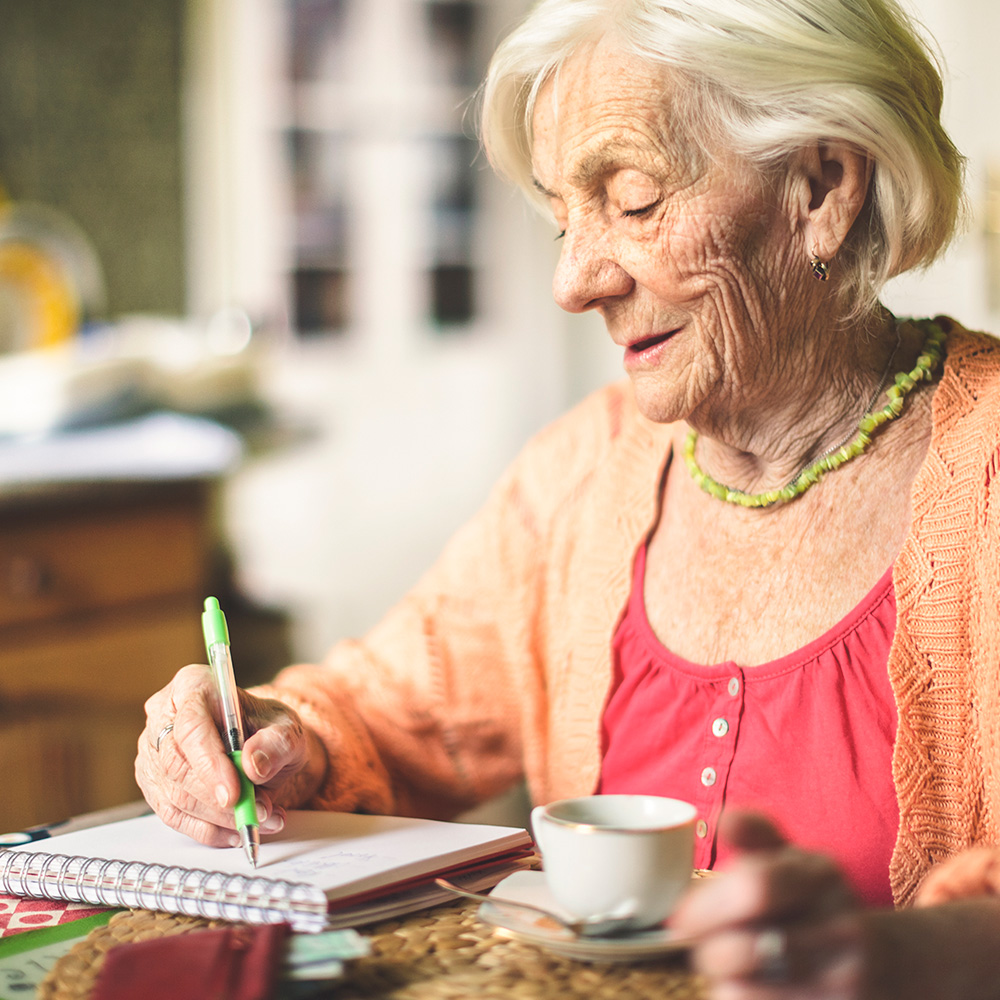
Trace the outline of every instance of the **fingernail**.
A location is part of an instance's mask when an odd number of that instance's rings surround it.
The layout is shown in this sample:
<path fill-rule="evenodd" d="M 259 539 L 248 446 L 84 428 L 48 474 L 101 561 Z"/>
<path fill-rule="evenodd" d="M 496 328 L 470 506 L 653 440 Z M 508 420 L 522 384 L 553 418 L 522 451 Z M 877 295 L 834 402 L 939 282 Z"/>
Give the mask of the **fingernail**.
<path fill-rule="evenodd" d="M 255 804 L 258 823 L 263 824 L 268 816 L 267 810 L 264 804 L 260 800 L 256 800 Z"/>
<path fill-rule="evenodd" d="M 280 832 L 285 825 L 284 816 L 280 810 L 276 810 L 266 821 L 262 822 L 260 828 L 262 832 L 270 834 Z"/>
<path fill-rule="evenodd" d="M 255 750 L 252 755 L 252 762 L 255 769 L 262 779 L 266 779 L 269 773 L 270 759 L 266 752 L 262 750 Z"/>
<path fill-rule="evenodd" d="M 219 784 L 216 788 L 215 792 L 218 804 L 223 808 L 227 807 L 229 803 L 229 796 L 225 785 Z"/>
<path fill-rule="evenodd" d="M 242 843 L 240 836 L 237 834 L 230 837 L 229 840 L 230 847 L 240 847 Z"/>

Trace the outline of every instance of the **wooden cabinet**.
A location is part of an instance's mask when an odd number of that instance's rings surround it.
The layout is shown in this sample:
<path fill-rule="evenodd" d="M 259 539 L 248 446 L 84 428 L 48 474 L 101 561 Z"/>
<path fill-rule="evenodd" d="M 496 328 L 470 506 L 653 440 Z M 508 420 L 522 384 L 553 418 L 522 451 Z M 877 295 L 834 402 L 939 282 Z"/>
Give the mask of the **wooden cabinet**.
<path fill-rule="evenodd" d="M 65 487 L 0 496 L 0 833 L 138 798 L 133 772 L 136 741 L 144 725 L 143 702 L 185 663 L 204 660 L 199 612 L 205 594 L 208 554 L 212 543 L 210 485 L 202 481 Z"/>

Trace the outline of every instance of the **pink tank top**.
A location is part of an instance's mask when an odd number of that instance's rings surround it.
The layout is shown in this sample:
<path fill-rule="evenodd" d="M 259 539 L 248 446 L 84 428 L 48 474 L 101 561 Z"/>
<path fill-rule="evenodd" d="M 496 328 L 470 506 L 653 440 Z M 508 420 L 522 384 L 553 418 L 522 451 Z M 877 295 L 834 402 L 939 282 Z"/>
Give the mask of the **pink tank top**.
<path fill-rule="evenodd" d="M 726 859 L 726 848 L 716 842 L 717 823 L 724 807 L 754 808 L 773 817 L 792 844 L 830 854 L 844 869 L 860 897 L 870 905 L 892 905 L 887 869 L 898 830 L 898 806 L 891 775 L 891 757 L 898 716 L 887 673 L 888 654 L 895 629 L 896 611 L 891 569 L 844 620 L 804 648 L 767 664 L 744 668 L 731 661 L 710 666 L 692 664 L 667 650 L 656 637 L 646 617 L 643 589 L 646 545 L 638 550 L 629 605 L 613 640 L 614 675 L 602 722 L 603 758 L 599 792 L 657 794 L 689 801 L 698 808 L 695 866 L 710 869 Z"/>

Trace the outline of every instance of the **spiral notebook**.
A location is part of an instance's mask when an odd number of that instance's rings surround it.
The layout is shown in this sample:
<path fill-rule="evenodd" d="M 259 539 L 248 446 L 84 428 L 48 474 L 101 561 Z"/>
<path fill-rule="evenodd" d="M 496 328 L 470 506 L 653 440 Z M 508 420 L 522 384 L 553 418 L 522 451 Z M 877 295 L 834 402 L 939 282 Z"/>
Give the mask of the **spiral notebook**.
<path fill-rule="evenodd" d="M 153 814 L 65 834 L 23 847 L 0 852 L 0 893 L 64 900 L 114 907 L 132 907 L 255 923 L 289 922 L 299 932 L 351 926 L 404 913 L 443 901 L 447 894 L 433 887 L 433 877 L 444 874 L 470 888 L 485 888 L 531 861 L 532 840 L 524 829 L 395 817 L 300 811 L 289 813 L 283 832 L 262 839 L 257 869 L 251 868 L 241 850 L 208 848 L 169 828 Z"/>

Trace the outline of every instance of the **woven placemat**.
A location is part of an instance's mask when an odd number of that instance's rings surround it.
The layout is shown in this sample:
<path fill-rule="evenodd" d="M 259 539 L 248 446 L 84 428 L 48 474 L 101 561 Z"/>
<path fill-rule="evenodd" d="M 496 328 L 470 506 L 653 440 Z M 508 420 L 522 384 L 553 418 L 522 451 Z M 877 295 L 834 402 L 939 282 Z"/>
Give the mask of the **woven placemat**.
<path fill-rule="evenodd" d="M 612 1000 L 702 1000 L 706 996 L 698 979 L 690 974 L 679 956 L 642 964 L 591 964 L 557 957 L 526 943 L 505 939 L 476 917 L 476 904 L 455 903 L 409 917 L 361 929 L 372 938 L 372 955 L 351 963 L 344 978 L 330 983 L 330 994 L 340 1000 L 371 1000 L 378 997 L 394 1000 L 448 1000 L 481 996 L 487 1000 Z M 135 910 L 119 913 L 104 927 L 95 930 L 58 961 L 35 994 L 42 1000 L 87 1000 L 107 951 L 117 944 L 192 931 L 220 924 L 201 919 Z"/>
<path fill-rule="evenodd" d="M 60 958 L 41 983 L 36 992 L 36 1000 L 75 1000 L 89 997 L 107 952 L 116 945 L 185 933 L 205 928 L 223 926 L 220 922 L 142 910 L 117 912 L 105 926 L 97 928 Z"/>

